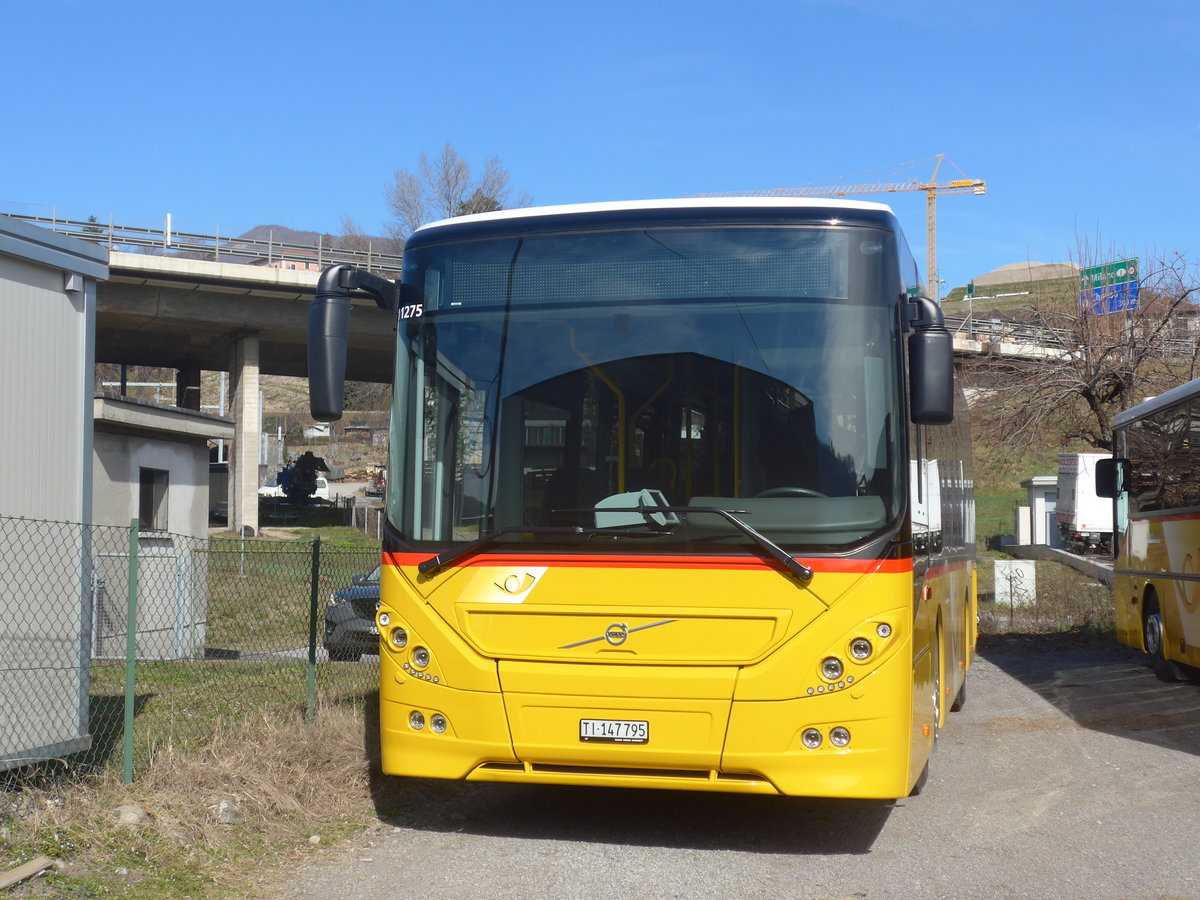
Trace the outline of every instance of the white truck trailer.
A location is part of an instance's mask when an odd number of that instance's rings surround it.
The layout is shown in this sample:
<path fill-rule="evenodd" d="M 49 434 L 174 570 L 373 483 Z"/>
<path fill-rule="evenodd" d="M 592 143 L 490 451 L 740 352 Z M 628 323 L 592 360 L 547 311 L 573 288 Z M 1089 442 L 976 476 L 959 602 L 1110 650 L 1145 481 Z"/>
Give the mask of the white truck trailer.
<path fill-rule="evenodd" d="M 1077 553 L 1111 552 L 1113 517 L 1112 500 L 1098 497 L 1095 491 L 1095 467 L 1098 460 L 1109 458 L 1109 453 L 1068 453 L 1058 455 L 1057 497 L 1055 515 L 1064 548 Z"/>

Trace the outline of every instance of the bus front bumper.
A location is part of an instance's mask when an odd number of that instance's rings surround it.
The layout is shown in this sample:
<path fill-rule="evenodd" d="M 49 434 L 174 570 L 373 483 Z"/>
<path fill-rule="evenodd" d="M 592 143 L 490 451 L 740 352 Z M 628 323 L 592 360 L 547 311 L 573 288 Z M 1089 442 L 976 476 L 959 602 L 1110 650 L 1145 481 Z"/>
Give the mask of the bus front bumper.
<path fill-rule="evenodd" d="M 442 705 L 421 707 L 389 700 L 380 703 L 384 773 L 405 776 L 504 782 L 691 790 L 824 797 L 892 799 L 907 795 L 913 777 L 909 765 L 910 736 L 906 715 L 870 716 L 870 710 L 849 694 L 768 702 L 731 702 L 727 700 L 590 699 L 582 706 L 577 697 L 444 691 Z M 649 723 L 646 742 L 597 743 L 580 737 L 582 719 Z M 851 734 L 848 746 L 835 747 L 830 735 L 837 726 Z M 814 729 L 822 735 L 818 746 L 807 746 L 803 736 Z M 430 726 L 435 714 L 445 718 L 445 731 L 438 733 Z"/>

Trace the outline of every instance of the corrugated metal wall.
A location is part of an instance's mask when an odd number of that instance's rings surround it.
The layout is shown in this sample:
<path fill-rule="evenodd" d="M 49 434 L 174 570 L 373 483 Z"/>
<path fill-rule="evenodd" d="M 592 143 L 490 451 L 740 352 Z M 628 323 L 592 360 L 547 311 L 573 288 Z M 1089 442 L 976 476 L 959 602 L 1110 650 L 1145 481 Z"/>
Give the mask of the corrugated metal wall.
<path fill-rule="evenodd" d="M 85 422 L 83 410 L 90 407 L 92 374 L 86 338 L 85 291 L 64 291 L 65 272 L 0 254 L 0 369 L 0 411 L 4 422 L 0 474 L 0 514 L 66 522 L 82 522 L 84 510 L 83 465 L 86 430 L 91 431 L 90 416 Z"/>
<path fill-rule="evenodd" d="M 0 724 L 0 768 L 17 766 L 83 749 L 88 745 L 88 669 L 92 623 L 92 549 L 81 526 L 90 517 L 95 308 L 95 278 L 107 277 L 106 254 L 89 244 L 0 216 L 0 497 L 0 517 L 9 517 L 0 539 L 5 565 L 0 568 L 0 707 L 8 712 Z M 37 657 L 36 669 L 20 663 L 29 656 Z M 46 702 L 30 709 L 31 695 Z M 77 523 L 52 527 L 49 522 Z"/>

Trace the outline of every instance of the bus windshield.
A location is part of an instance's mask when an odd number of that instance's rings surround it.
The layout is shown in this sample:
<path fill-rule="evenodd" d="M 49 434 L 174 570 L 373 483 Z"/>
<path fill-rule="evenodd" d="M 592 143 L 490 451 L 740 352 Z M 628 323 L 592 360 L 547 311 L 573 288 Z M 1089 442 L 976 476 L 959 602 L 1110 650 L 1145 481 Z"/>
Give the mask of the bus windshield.
<path fill-rule="evenodd" d="M 406 251 L 396 373 L 388 508 L 390 520 L 407 542 L 448 546 L 503 532 L 504 544 L 617 543 L 634 553 L 750 546 L 750 540 L 712 509 L 726 510 L 783 547 L 840 548 L 880 532 L 899 514 L 901 505 L 900 416 L 895 235 L 873 227 L 815 226 L 690 226 L 524 235 L 416 246 Z"/>

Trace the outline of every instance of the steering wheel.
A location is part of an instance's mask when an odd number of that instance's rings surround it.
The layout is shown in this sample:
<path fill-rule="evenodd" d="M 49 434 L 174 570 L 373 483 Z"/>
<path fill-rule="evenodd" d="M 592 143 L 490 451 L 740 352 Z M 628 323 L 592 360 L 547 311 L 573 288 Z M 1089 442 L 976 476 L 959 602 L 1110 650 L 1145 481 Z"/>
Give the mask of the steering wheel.
<path fill-rule="evenodd" d="M 755 495 L 756 498 L 799 497 L 811 497 L 824 498 L 829 496 L 821 492 L 815 490 L 802 487 L 783 486 L 781 487 L 770 488 Z"/>

